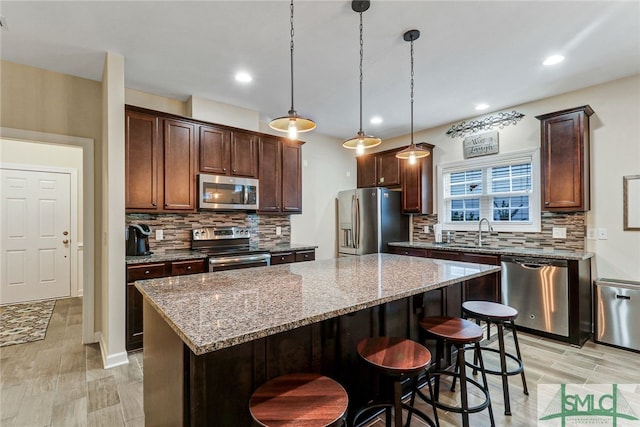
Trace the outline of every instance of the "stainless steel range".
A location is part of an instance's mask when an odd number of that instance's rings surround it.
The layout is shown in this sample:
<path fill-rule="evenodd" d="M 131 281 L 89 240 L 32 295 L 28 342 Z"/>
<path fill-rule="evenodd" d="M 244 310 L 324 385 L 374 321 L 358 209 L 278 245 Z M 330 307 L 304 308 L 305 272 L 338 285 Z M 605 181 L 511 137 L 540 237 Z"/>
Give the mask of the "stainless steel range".
<path fill-rule="evenodd" d="M 202 251 L 208 255 L 209 267 L 210 272 L 270 265 L 270 253 L 266 250 L 251 249 L 250 240 L 251 235 L 249 229 L 237 227 L 207 227 L 192 230 L 192 249 Z"/>

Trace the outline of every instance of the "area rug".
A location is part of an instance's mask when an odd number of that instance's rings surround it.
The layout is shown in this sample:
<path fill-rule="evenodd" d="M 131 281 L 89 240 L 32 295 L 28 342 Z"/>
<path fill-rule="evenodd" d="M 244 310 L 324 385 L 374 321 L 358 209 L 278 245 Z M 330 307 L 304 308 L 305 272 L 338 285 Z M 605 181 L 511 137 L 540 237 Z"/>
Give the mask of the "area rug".
<path fill-rule="evenodd" d="M 45 338 L 50 319 L 55 305 L 55 300 L 45 300 L 41 301 L 0 306 L 0 347 L 24 343 L 41 340 Z"/>

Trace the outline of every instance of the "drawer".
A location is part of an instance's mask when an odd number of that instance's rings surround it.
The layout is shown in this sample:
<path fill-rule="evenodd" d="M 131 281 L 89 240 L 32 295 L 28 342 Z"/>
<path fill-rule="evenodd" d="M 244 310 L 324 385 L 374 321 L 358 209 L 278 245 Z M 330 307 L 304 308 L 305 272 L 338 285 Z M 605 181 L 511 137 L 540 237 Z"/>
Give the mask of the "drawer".
<path fill-rule="evenodd" d="M 281 252 L 279 253 L 272 253 L 271 256 L 271 264 L 274 265 L 280 264 L 291 263 L 296 261 L 294 252 Z"/>
<path fill-rule="evenodd" d="M 295 262 L 311 261 L 315 260 L 315 250 L 309 250 L 305 251 L 299 251 L 295 253 Z"/>
<path fill-rule="evenodd" d="M 165 277 L 165 263 L 158 263 L 156 264 L 147 264 L 127 266 L 127 282 L 132 282 L 138 280 Z"/>
<path fill-rule="evenodd" d="M 205 271 L 204 266 L 204 260 L 200 259 L 200 260 L 175 261 L 171 263 L 171 275 L 183 275 L 188 274 L 201 273 Z"/>
<path fill-rule="evenodd" d="M 496 255 L 490 255 L 471 253 L 463 253 L 460 257 L 460 261 L 475 263 L 493 265 L 500 265 L 500 257 Z"/>
<path fill-rule="evenodd" d="M 460 258 L 460 254 L 457 252 L 453 251 L 431 250 L 430 249 L 428 256 L 432 258 L 458 261 Z"/>
<path fill-rule="evenodd" d="M 389 246 L 390 253 L 409 256 L 426 257 L 426 250 L 419 248 L 407 248 L 405 247 Z"/>

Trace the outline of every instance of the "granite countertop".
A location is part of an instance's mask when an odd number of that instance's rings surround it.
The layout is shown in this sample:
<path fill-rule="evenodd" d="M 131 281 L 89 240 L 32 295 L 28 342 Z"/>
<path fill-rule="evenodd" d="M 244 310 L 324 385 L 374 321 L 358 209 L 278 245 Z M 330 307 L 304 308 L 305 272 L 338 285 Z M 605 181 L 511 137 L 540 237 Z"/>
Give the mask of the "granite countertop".
<path fill-rule="evenodd" d="M 271 252 L 283 252 L 305 250 L 312 250 L 317 248 L 317 245 L 307 245 L 291 243 L 280 243 L 273 245 L 264 245 L 266 246 L 259 245 L 258 248 L 262 250 L 268 250 Z"/>
<path fill-rule="evenodd" d="M 182 250 L 172 250 L 161 253 L 152 253 L 151 255 L 137 256 L 126 256 L 125 261 L 127 265 L 149 263 L 158 263 L 170 261 L 177 261 L 194 259 L 203 259 L 207 258 L 207 255 L 200 251 L 194 250 L 184 249 Z"/>
<path fill-rule="evenodd" d="M 521 248 L 494 246 L 489 245 L 480 247 L 472 246 L 441 243 L 421 242 L 392 242 L 387 245 L 392 246 L 411 248 L 432 249 L 461 252 L 519 256 L 542 257 L 549 258 L 571 260 L 585 260 L 595 256 L 592 252 L 587 252 L 563 249 L 545 248 L 540 249 L 532 248 Z"/>
<path fill-rule="evenodd" d="M 300 263 L 145 280 L 136 282 L 136 287 L 196 355 L 203 354 L 296 328 L 445 286 L 465 280 L 500 271 L 500 267 L 487 265 L 385 254 L 371 254 L 357 257 L 348 257 Z"/>

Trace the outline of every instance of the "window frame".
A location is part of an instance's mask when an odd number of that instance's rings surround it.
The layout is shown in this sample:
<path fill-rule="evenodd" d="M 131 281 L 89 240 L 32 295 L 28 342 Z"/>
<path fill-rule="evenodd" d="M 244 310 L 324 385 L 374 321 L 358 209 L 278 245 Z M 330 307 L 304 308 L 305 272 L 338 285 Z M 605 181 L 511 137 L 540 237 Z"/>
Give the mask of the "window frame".
<path fill-rule="evenodd" d="M 447 212 L 447 206 L 449 199 L 446 194 L 448 181 L 446 178 L 447 174 L 478 169 L 482 170 L 483 193 L 479 195 L 480 201 L 480 218 L 487 217 L 493 227 L 494 231 L 513 232 L 541 232 L 541 191 L 540 168 L 540 149 L 536 148 L 512 152 L 495 156 L 474 158 L 461 161 L 448 162 L 437 166 L 438 176 L 437 197 L 438 217 L 443 230 L 452 231 L 478 231 L 478 221 L 451 221 L 445 220 Z M 487 177 L 489 168 L 516 164 L 520 162 L 531 162 L 531 178 L 532 189 L 529 193 L 529 210 L 530 220 L 513 222 L 493 221 L 492 209 L 490 201 L 495 197 L 500 197 L 499 193 L 492 194 L 487 186 L 491 184 L 491 179 Z M 514 193 L 513 197 L 519 195 Z"/>

